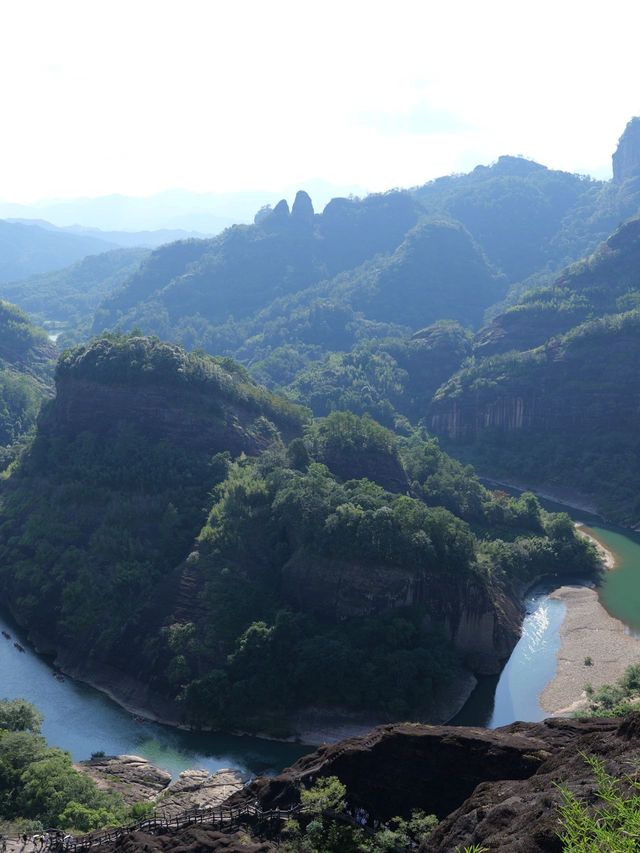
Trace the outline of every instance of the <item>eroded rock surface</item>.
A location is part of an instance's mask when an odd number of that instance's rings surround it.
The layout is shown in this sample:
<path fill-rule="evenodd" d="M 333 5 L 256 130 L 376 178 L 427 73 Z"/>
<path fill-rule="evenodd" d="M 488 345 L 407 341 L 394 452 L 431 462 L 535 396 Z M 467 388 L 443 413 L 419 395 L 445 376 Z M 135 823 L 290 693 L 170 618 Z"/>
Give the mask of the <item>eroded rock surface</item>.
<path fill-rule="evenodd" d="M 171 774 L 153 765 L 141 756 L 130 755 L 95 757 L 93 759 L 79 763 L 78 768 L 92 778 L 101 789 L 118 792 L 122 795 L 126 803 L 130 805 L 142 801 L 153 801 L 168 787 L 171 781 Z"/>
<path fill-rule="evenodd" d="M 363 807 L 382 820 L 420 808 L 435 814 L 442 820 L 420 853 L 450 853 L 475 844 L 497 853 L 561 853 L 559 808 L 562 798 L 558 785 L 565 785 L 581 799 L 592 805 L 597 801 L 595 778 L 583 755 L 593 755 L 603 760 L 606 771 L 623 779 L 640 763 L 640 713 L 628 717 L 623 721 L 610 719 L 576 720 L 555 718 L 539 723 L 517 723 L 492 731 L 474 728 L 404 724 L 378 727 L 367 735 L 320 748 L 273 779 L 259 779 L 231 800 L 236 804 L 248 798 L 259 799 L 264 807 L 294 802 L 301 784 L 312 784 L 319 776 L 336 775 L 347 785 L 349 803 Z"/>
<path fill-rule="evenodd" d="M 584 756 L 594 756 L 601 760 L 606 770 L 633 791 L 630 779 L 640 765 L 640 712 L 622 719 L 579 720 L 554 718 L 538 723 L 516 723 L 493 731 L 479 728 L 401 724 L 381 726 L 364 735 L 321 747 L 275 777 L 258 779 L 229 798 L 225 804 L 237 806 L 258 801 L 263 809 L 289 806 L 298 801 L 301 786 L 314 784 L 319 777 L 335 775 L 346 785 L 349 805 L 366 809 L 373 817 L 385 821 L 396 815 L 408 816 L 415 808 L 438 815 L 440 823 L 418 853 L 452 853 L 477 844 L 494 853 L 561 853 L 559 806 L 562 801 L 561 786 L 565 786 L 592 808 L 598 804 L 595 776 Z M 202 826 L 153 836 L 132 832 L 105 850 L 190 851 L 226 850 L 261 853 L 279 849 L 277 842 L 248 836 L 250 831 L 222 833 Z M 198 785 L 197 775 L 187 775 L 182 785 L 185 790 Z"/>
<path fill-rule="evenodd" d="M 237 792 L 244 786 L 240 774 L 232 770 L 222 769 L 212 774 L 205 770 L 199 770 L 189 769 L 180 774 L 179 778 L 158 797 L 157 802 L 159 812 L 170 817 L 195 808 L 209 808 L 217 806 Z"/>
<path fill-rule="evenodd" d="M 77 765 L 79 769 L 94 779 L 101 789 L 120 793 L 129 805 L 143 801 L 156 803 L 158 813 L 166 817 L 172 817 L 195 808 L 208 808 L 217 806 L 244 787 L 242 777 L 236 771 L 225 769 L 212 773 L 203 769 L 190 769 L 182 772 L 176 781 L 171 782 L 171 774 L 153 765 L 142 757 L 133 755 L 97 757 Z"/>
<path fill-rule="evenodd" d="M 99 853 L 106 853 L 115 849 L 120 853 L 154 853 L 162 851 L 176 851 L 195 853 L 204 853 L 204 851 L 225 851 L 225 853 L 270 853 L 277 850 L 276 846 L 268 841 L 252 838 L 244 831 L 223 832 L 202 826 L 194 826 L 171 833 L 154 835 L 141 832 L 129 833 L 118 841 L 116 847 L 112 844 L 92 848 Z"/>

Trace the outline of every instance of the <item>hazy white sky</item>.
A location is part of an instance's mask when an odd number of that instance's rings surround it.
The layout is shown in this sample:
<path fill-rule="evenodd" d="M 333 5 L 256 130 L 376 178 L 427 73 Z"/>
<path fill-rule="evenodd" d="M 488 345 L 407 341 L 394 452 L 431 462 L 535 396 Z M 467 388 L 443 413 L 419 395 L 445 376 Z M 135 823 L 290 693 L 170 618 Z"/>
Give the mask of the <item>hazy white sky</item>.
<path fill-rule="evenodd" d="M 315 178 L 378 190 L 421 183 L 433 177 L 487 163 L 504 153 L 522 154 L 552 167 L 609 177 L 610 156 L 629 117 L 640 112 L 637 45 L 640 5 L 632 0 L 553 0 L 420 0 L 339 0 L 34 0 L 0 2 L 0 198 L 15 201 L 112 193 L 145 194 L 176 186 L 197 190 L 279 189 Z"/>

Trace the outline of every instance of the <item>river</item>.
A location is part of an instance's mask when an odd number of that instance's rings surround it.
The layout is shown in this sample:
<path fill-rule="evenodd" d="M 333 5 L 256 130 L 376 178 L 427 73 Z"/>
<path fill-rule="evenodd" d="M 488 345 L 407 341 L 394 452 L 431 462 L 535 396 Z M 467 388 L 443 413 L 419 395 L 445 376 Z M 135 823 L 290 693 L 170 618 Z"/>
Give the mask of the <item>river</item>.
<path fill-rule="evenodd" d="M 0 635 L 0 670 L 2 681 L 0 695 L 4 698 L 24 698 L 36 705 L 44 716 L 43 733 L 50 745 L 62 747 L 70 752 L 74 760 L 88 759 L 92 752 L 102 751 L 108 754 L 138 754 L 176 776 L 183 770 L 189 768 L 206 768 L 212 771 L 223 768 L 237 769 L 246 776 L 277 772 L 313 748 L 301 744 L 277 742 L 253 737 L 218 734 L 196 734 L 149 722 L 137 722 L 134 717 L 101 692 L 70 678 L 59 681 L 49 663 L 34 652 L 27 642 L 23 632 L 5 618 L 0 618 L 0 629 L 12 634 L 10 641 Z M 22 653 L 13 645 L 15 639 L 26 649 Z"/>
<path fill-rule="evenodd" d="M 560 630 L 566 611 L 564 602 L 549 597 L 549 593 L 559 586 L 578 582 L 574 576 L 540 584 L 531 590 L 525 600 L 525 615 L 521 637 L 500 676 L 480 678 L 478 685 L 461 711 L 451 722 L 457 725 L 470 725 L 496 728 L 517 720 L 540 721 L 549 715 L 541 707 L 539 697 L 556 672 L 556 654 L 560 646 Z M 593 534 L 616 558 L 616 568 L 606 573 L 598 590 L 601 602 L 610 614 L 625 623 L 631 632 L 640 634 L 640 536 L 633 531 L 606 524 L 599 517 L 578 509 L 541 498 L 540 502 L 549 511 L 568 513 L 574 521 L 584 526 L 585 532 Z M 499 487 L 510 493 L 519 494 L 521 490 Z M 586 578 L 584 584 L 594 585 Z"/>
<path fill-rule="evenodd" d="M 183 769 L 194 767 L 216 770 L 224 767 L 237 769 L 247 775 L 277 772 L 313 748 L 302 744 L 276 742 L 252 737 L 217 734 L 195 734 L 148 722 L 137 722 L 131 715 L 102 693 L 70 678 L 58 681 L 50 664 L 32 651 L 21 630 L 0 617 L 0 628 L 12 634 L 12 641 L 0 637 L 1 696 L 9 698 L 23 697 L 34 703 L 44 715 L 43 733 L 51 745 L 59 746 L 69 751 L 75 760 L 85 759 L 98 750 L 110 754 L 136 753 L 176 775 Z M 565 612 L 565 604 L 548 596 L 561 580 L 534 588 L 526 599 L 522 636 L 500 676 L 483 678 L 462 710 L 452 722 L 456 724 L 495 727 L 507 724 L 517 719 L 535 721 L 546 716 L 539 703 L 539 696 L 555 672 L 555 658 L 560 642 L 559 632 Z M 633 629 L 640 632 L 640 537 L 632 532 L 604 524 L 598 517 L 544 500 L 543 505 L 548 509 L 568 512 L 574 520 L 584 523 L 617 558 L 616 570 L 606 574 L 600 592 L 605 607 Z M 25 652 L 18 651 L 12 643 L 15 638 L 25 647 Z"/>

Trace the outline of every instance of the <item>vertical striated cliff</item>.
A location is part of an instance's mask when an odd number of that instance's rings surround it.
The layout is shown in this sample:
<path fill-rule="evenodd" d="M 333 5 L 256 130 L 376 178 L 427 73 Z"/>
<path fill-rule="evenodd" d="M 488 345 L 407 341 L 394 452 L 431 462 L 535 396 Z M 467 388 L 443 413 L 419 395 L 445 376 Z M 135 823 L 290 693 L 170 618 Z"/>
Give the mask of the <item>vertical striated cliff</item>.
<path fill-rule="evenodd" d="M 630 179 L 640 177 L 640 117 L 634 117 L 628 123 L 618 143 L 618 147 L 612 158 L 613 168 L 613 183 L 621 184 Z"/>

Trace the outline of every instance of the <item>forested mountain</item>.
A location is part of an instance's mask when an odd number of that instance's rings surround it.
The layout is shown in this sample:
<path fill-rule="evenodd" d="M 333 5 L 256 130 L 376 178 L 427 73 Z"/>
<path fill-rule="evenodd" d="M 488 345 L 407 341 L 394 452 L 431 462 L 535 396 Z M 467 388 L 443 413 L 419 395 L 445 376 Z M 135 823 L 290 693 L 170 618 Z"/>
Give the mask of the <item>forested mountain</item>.
<path fill-rule="evenodd" d="M 14 306 L 0 300 L 0 471 L 4 468 L 12 458 L 12 446 L 33 428 L 42 400 L 53 393 L 52 379 L 56 348 L 49 341 L 45 332 L 31 325 L 26 315 Z"/>
<path fill-rule="evenodd" d="M 343 409 L 370 414 L 388 426 L 406 433 L 415 422 L 428 418 L 431 397 L 472 355 L 476 360 L 514 348 L 527 350 L 587 319 L 633 307 L 623 284 L 601 286 L 601 293 L 567 284 L 559 268 L 594 250 L 619 223 L 640 211 L 640 193 L 632 122 L 620 141 L 613 181 L 607 183 L 553 170 L 519 157 L 501 157 L 493 166 L 479 166 L 472 173 L 442 178 L 417 188 L 358 199 L 335 199 L 318 215 L 306 193 L 299 192 L 291 211 L 285 201 L 259 212 L 254 225 L 235 226 L 213 239 L 180 241 L 157 248 L 126 276 L 126 267 L 102 283 L 111 291 L 97 308 L 92 330 L 140 328 L 189 348 L 232 357 L 246 366 L 258 381 L 313 409 L 316 416 Z M 82 301 L 85 312 L 103 289 L 103 284 Z M 80 279 L 73 272 L 56 281 L 56 287 Z M 88 334 L 81 324 L 69 340 Z M 484 317 L 497 315 L 495 321 L 483 329 Z"/>
<path fill-rule="evenodd" d="M 516 640 L 518 619 L 517 589 L 543 569 L 596 566 L 590 547 L 575 537 L 569 520 L 543 513 L 532 494 L 517 500 L 487 492 L 473 475 L 420 435 L 402 440 L 370 419 L 344 413 L 313 423 L 307 412 L 258 387 L 239 365 L 133 335 L 109 336 L 63 354 L 56 373 L 57 395 L 42 411 L 35 440 L 0 490 L 0 563 L 3 588 L 11 608 L 60 653 L 66 665 L 99 681 L 105 671 L 119 673 L 119 690 L 128 678 L 145 687 L 148 705 L 173 703 L 174 713 L 193 723 L 279 732 L 294 726 L 291 715 L 312 705 L 390 716 L 432 712 L 439 693 L 468 667 L 478 672 L 495 671 Z"/>
<path fill-rule="evenodd" d="M 53 231 L 36 226 L 30 226 L 0 220 L 0 283 L 4 283 L 40 273 L 44 273 L 65 267 L 89 255 L 104 252 L 115 247 L 115 244 L 93 237 Z"/>
<path fill-rule="evenodd" d="M 138 324 L 148 331 L 165 334 L 187 320 L 202 320 L 208 325 L 218 325 L 231 317 L 242 318 L 267 306 L 276 298 L 296 292 L 344 270 L 355 267 L 374 255 L 395 250 L 419 217 L 418 205 L 405 193 L 371 196 L 361 202 L 344 199 L 332 200 L 321 216 L 316 217 L 309 196 L 300 191 L 291 210 L 284 200 L 252 226 L 235 226 L 212 240 L 177 243 L 158 250 L 120 292 L 106 302 L 96 317 L 95 332 L 119 324 L 125 327 Z"/>
<path fill-rule="evenodd" d="M 518 636 L 520 591 L 531 579 L 549 571 L 596 569 L 594 552 L 575 536 L 570 520 L 544 514 L 532 494 L 515 500 L 483 488 L 472 470 L 449 458 L 418 424 L 442 435 L 460 455 L 476 458 L 484 471 L 534 483 L 561 483 L 590 493 L 598 480 L 604 508 L 615 507 L 621 520 L 637 519 L 637 365 L 640 336 L 640 219 L 628 221 L 589 257 L 553 275 L 556 265 L 599 239 L 600 228 L 636 196 L 632 151 L 626 149 L 612 183 L 603 185 L 514 158 L 416 190 L 332 201 L 319 216 L 306 193 L 258 214 L 254 225 L 233 227 L 214 239 L 179 241 L 142 256 L 121 250 L 87 259 L 72 269 L 13 285 L 34 308 L 58 304 L 72 323 L 80 324 L 102 293 L 110 291 L 95 314 L 94 328 L 139 326 L 194 350 L 136 332 L 109 332 L 62 354 L 56 373 L 56 395 L 39 414 L 37 433 L 0 487 L 0 578 L 12 608 L 52 645 L 68 668 L 118 691 L 132 683 L 145 706 L 194 724 L 284 733 L 310 707 L 392 717 L 433 715 L 453 680 L 497 670 Z M 507 307 L 484 327 L 485 311 L 500 302 Z"/>
<path fill-rule="evenodd" d="M 610 517 L 635 524 L 640 516 L 637 488 L 640 455 L 638 409 L 639 390 L 637 369 L 640 346 L 640 218 L 623 225 L 595 254 L 565 271 L 550 287 L 529 291 L 517 303 L 478 334 L 473 344 L 474 359 L 439 390 L 430 409 L 430 427 L 461 445 L 461 449 L 487 471 L 534 484 L 569 486 L 592 497 Z"/>
<path fill-rule="evenodd" d="M 120 287 L 133 272 L 148 253 L 144 249 L 133 248 L 129 249 L 117 249 L 88 256 L 64 269 L 38 274 L 22 280 L 0 284 L 0 294 L 19 306 L 41 322 L 47 320 L 56 320 L 77 328 L 90 323 L 97 307 L 104 298 Z"/>

